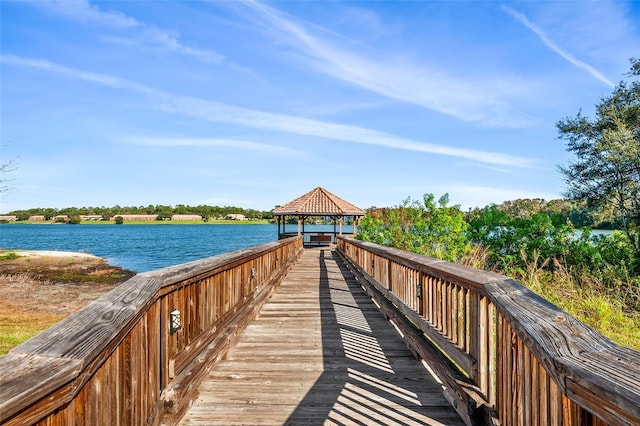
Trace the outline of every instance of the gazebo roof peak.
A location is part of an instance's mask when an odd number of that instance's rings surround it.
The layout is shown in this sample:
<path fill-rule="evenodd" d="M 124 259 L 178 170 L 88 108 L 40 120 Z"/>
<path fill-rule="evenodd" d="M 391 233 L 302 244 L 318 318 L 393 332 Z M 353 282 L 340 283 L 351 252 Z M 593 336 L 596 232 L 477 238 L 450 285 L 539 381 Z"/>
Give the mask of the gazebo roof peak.
<path fill-rule="evenodd" d="M 277 216 L 292 215 L 331 216 L 362 216 L 366 214 L 365 211 L 346 201 L 332 193 L 321 187 L 317 187 L 301 196 L 273 210 L 273 214 Z"/>

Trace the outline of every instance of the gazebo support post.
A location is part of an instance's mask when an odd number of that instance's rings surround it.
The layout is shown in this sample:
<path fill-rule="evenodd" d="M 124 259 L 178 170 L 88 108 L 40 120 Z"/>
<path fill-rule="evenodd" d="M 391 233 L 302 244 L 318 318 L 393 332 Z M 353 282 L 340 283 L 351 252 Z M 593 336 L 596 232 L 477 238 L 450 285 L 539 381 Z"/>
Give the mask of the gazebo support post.
<path fill-rule="evenodd" d="M 333 230 L 334 242 L 335 242 L 337 234 L 336 233 L 336 216 L 332 216 Z"/>
<path fill-rule="evenodd" d="M 301 216 L 302 228 L 302 235 L 304 239 L 305 229 L 305 225 L 306 217 L 308 216 Z"/>

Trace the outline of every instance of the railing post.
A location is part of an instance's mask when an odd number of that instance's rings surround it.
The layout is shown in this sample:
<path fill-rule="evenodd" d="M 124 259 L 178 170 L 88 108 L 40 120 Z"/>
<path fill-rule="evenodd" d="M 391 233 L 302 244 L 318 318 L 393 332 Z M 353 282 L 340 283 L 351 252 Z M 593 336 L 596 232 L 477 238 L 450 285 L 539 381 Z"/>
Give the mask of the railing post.
<path fill-rule="evenodd" d="M 425 304 L 426 296 L 425 298 L 426 286 L 426 277 L 421 270 L 418 273 L 418 286 L 417 291 L 418 301 L 418 312 L 421 316 L 425 317 Z"/>
<path fill-rule="evenodd" d="M 387 286 L 388 290 L 393 291 L 393 264 L 391 260 L 387 258 Z"/>

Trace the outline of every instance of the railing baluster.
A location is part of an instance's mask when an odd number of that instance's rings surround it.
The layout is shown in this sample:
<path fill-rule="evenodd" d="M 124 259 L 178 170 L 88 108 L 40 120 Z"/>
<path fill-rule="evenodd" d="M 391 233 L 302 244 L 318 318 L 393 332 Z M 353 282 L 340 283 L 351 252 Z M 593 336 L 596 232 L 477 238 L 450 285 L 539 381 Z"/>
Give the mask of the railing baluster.
<path fill-rule="evenodd" d="M 458 398 L 474 386 L 478 395 L 468 397 L 475 399 L 479 396 L 490 409 L 488 415 L 497 417 L 503 425 L 603 425 L 607 423 L 597 416 L 603 416 L 611 424 L 629 425 L 640 424 L 640 379 L 622 384 L 616 375 L 608 373 L 606 366 L 592 365 L 601 369 L 591 377 L 599 382 L 590 387 L 588 383 L 572 384 L 580 381 L 583 370 L 578 361 L 576 373 L 573 366 L 583 354 L 602 354 L 606 362 L 620 362 L 619 372 L 631 367 L 630 375 L 640 377 L 640 354 L 636 351 L 625 352 L 629 359 L 603 355 L 619 347 L 507 277 L 444 262 L 435 262 L 429 258 L 347 238 L 339 238 L 339 248 L 352 262 L 387 288 L 405 307 L 397 307 L 425 332 L 451 358 L 457 360 L 458 368 L 469 377 L 470 384 L 454 391 Z M 387 260 L 384 278 L 377 275 L 380 262 L 372 269 L 367 261 L 368 257 Z M 622 401 L 635 401 L 635 405 L 612 402 L 612 398 Z M 445 383 L 456 384 L 456 371 Z M 417 283 L 422 285 L 421 295 L 417 289 Z M 589 404 L 584 408 L 577 401 Z M 570 385 L 573 393 L 566 391 Z"/>

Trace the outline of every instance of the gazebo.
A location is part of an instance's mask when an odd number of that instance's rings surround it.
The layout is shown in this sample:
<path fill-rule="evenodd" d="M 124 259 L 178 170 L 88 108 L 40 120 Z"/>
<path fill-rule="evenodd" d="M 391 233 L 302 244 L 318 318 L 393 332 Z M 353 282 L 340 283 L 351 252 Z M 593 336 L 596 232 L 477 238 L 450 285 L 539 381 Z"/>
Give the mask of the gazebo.
<path fill-rule="evenodd" d="M 345 217 L 353 217 L 353 234 L 357 233 L 357 226 L 361 217 L 365 215 L 365 211 L 346 201 L 321 187 L 318 187 L 283 205 L 276 208 L 272 211 L 278 225 L 278 238 L 280 239 L 292 236 L 303 236 L 305 243 L 312 242 L 335 242 L 336 236 L 343 234 L 343 223 Z M 333 232 L 311 231 L 305 233 L 305 220 L 309 217 L 331 217 L 333 225 Z M 297 218 L 297 232 L 287 232 L 286 225 L 288 215 Z M 335 229 L 338 224 L 340 229 Z M 305 239 L 308 234 L 309 238 Z"/>

